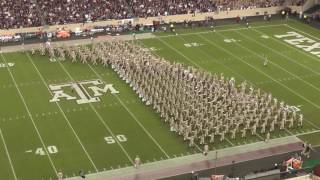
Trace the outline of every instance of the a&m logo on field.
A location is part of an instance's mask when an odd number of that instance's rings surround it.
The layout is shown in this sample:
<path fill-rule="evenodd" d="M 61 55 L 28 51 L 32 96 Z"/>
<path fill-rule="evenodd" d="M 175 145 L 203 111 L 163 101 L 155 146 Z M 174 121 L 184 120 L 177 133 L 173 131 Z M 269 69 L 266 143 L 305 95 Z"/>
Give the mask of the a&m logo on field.
<path fill-rule="evenodd" d="M 49 85 L 50 90 L 53 92 L 53 96 L 50 102 L 57 102 L 61 99 L 71 100 L 75 100 L 78 104 L 82 104 L 95 102 L 99 102 L 101 98 L 98 98 L 109 91 L 112 94 L 120 93 L 113 86 L 112 84 L 104 84 L 101 80 L 97 79 L 99 80 L 93 80 L 77 82 L 73 82 L 56 85 Z"/>

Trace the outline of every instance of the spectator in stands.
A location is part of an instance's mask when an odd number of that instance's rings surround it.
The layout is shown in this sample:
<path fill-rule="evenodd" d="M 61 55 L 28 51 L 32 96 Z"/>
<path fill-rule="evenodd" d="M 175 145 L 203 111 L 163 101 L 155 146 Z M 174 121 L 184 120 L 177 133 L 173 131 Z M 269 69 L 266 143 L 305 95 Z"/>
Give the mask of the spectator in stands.
<path fill-rule="evenodd" d="M 277 6 L 282 5 L 285 0 L 80 0 L 22 0 L 18 1 L 10 0 L 0 0 L 0 29 L 40 26 L 46 24 L 51 25 L 73 23 L 82 23 L 112 19 L 123 19 L 137 17 L 164 16 L 171 15 L 193 13 L 193 14 L 207 12 L 222 11 L 238 9 L 247 9 Z M 287 4 L 294 5 L 300 5 L 306 0 L 288 0 Z"/>

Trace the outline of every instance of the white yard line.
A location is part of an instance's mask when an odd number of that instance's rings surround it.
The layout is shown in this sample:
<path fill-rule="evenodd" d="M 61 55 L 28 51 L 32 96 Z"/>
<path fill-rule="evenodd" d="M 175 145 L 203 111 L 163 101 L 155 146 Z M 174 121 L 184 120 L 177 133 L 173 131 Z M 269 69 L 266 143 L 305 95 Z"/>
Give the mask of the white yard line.
<path fill-rule="evenodd" d="M 270 60 L 270 64 L 271 64 L 286 72 L 297 79 L 298 79 L 308 85 L 312 87 L 318 91 L 320 92 L 320 89 L 312 84 L 304 80 L 298 76 L 288 71 L 284 68 L 283 68 L 277 64 L 271 61 Z M 280 55 L 285 58 L 291 61 L 292 62 L 294 62 L 294 60 L 293 60 L 289 57 L 280 53 L 272 48 L 269 47 L 249 37 L 238 32 L 236 32 L 240 35 L 245 38 L 255 42 L 261 46 L 262 46 L 270 50 L 275 53 Z M 236 45 L 240 46 L 241 48 L 245 49 L 253 54 L 254 54 L 262 59 L 264 58 L 263 56 L 248 48 L 236 42 Z M 320 129 L 318 126 L 311 122 L 307 121 L 307 122 L 313 126 L 318 129 Z M 309 70 L 318 75 L 320 75 L 320 73 L 314 71 L 309 68 L 306 68 Z M 305 67 L 299 63 L 295 63 L 303 67 Z M 224 37 L 226 36 L 220 35 Z"/>
<path fill-rule="evenodd" d="M 167 46 L 173 50 L 177 53 L 179 54 L 191 63 L 195 65 L 197 67 L 202 69 L 202 67 L 198 64 L 195 62 L 190 58 L 186 56 L 177 49 L 172 46 L 163 40 L 159 38 L 157 38 L 157 39 Z M 235 145 L 227 138 L 225 138 L 229 144 L 230 143 L 233 147 Z"/>
<path fill-rule="evenodd" d="M 91 157 L 82 143 L 78 135 L 71 124 L 65 113 L 58 102 L 55 102 L 55 103 L 59 109 L 59 110 L 66 121 L 68 125 L 72 131 L 77 140 L 80 145 L 82 149 L 85 153 L 90 162 L 94 168 L 97 173 L 98 171 L 98 170 L 96 166 Z M 37 72 L 37 73 L 41 79 L 41 80 L 44 85 L 48 90 L 51 95 L 53 95 L 53 94 L 49 88 L 49 87 L 41 73 L 37 67 L 28 53 L 27 51 L 26 54 L 28 58 L 32 64 L 34 68 Z"/>
<path fill-rule="evenodd" d="M 300 30 L 291 26 L 286 24 L 285 26 L 289 28 L 299 32 L 313 38 L 317 40 L 320 40 L 320 38 L 314 36 Z M 316 56 L 301 50 L 302 49 L 297 50 L 301 53 L 302 53 L 307 56 L 315 60 L 320 62 L 320 59 Z M 298 49 L 294 47 L 281 41 L 282 43 L 286 44 L 286 46 L 292 47 L 294 49 Z"/>
<path fill-rule="evenodd" d="M 318 126 L 311 122 L 306 120 L 306 122 L 307 122 L 311 125 L 317 129 L 320 129 Z M 241 77 L 241 78 L 245 79 L 243 76 L 238 73 L 237 73 L 230 68 L 228 68 L 232 71 L 231 72 L 235 73 Z M 203 54 L 207 55 L 209 57 L 208 53 L 207 53 L 201 49 L 200 49 Z M 293 135 L 295 134 L 291 132 L 287 129 L 285 129 L 289 134 Z M 263 138 L 259 135 L 257 136 L 263 140 Z M 184 38 L 180 36 L 184 41 L 185 42 Z M 200 37 L 203 39 L 204 39 L 202 36 Z M 252 85 L 257 86 L 255 84 Z M 180 56 L 182 54 L 181 52 Z M 256 54 L 255 52 L 254 54 Z"/>
<path fill-rule="evenodd" d="M 52 167 L 55 173 L 56 174 L 57 174 L 57 170 L 48 152 L 47 147 L 44 142 L 38 129 L 35 123 L 32 115 L 30 111 L 28 106 L 27 105 L 23 95 L 22 94 L 12 73 L 9 67 L 6 67 L 12 80 L 13 81 L 16 88 L 26 110 L 30 119 L 31 120 L 34 127 L 42 145 L 45 152 Z M 8 63 L 7 62 L 5 58 L 2 53 L 3 52 L 0 52 L 2 59 L 4 63 Z"/>
<path fill-rule="evenodd" d="M 312 102 L 303 96 L 299 94 L 292 89 L 285 85 L 268 75 L 272 80 L 285 87 L 289 90 L 310 103 L 315 106 L 315 107 L 320 108 L 320 106 L 319 105 Z M 288 71 L 276 64 L 271 61 L 270 63 L 276 66 L 286 72 L 299 79 L 305 83 L 307 84 L 311 84 L 307 82 L 300 78 Z M 245 49 L 251 53 L 256 55 L 261 58 L 265 58 L 259 54 L 255 52 L 250 49 L 247 48 L 236 42 L 235 43 L 235 44 L 244 49 Z M 306 120 L 306 122 L 307 122 L 317 129 L 320 129 L 319 127 L 312 122 Z M 267 75 L 267 74 L 253 66 L 252 67 L 258 71 L 263 72 L 263 74 Z M 221 37 L 226 38 L 226 37 L 221 34 L 220 35 Z M 234 54 L 229 51 L 225 50 L 226 51 L 232 54 Z M 249 64 L 245 62 L 246 61 L 242 61 L 244 62 L 247 64 Z M 319 88 L 315 87 L 316 88 L 320 90 Z M 218 32 L 217 34 L 219 35 Z M 240 32 L 239 34 L 241 35 Z M 199 36 L 201 36 L 200 34 Z"/>
<path fill-rule="evenodd" d="M 256 136 L 262 140 L 263 141 L 266 139 L 264 138 L 257 133 L 256 132 Z"/>
<path fill-rule="evenodd" d="M 278 78 L 277 80 L 280 82 L 291 81 L 296 80 L 296 78 L 290 77 L 286 77 L 282 78 Z M 306 79 L 320 76 L 315 74 L 307 74 L 305 75 L 300 75 L 299 77 L 303 79 Z M 269 80 L 267 81 L 254 82 L 258 85 L 261 85 L 271 83 L 273 83 L 273 81 Z"/>
<path fill-rule="evenodd" d="M 223 48 L 218 45 L 217 45 L 211 41 L 208 40 L 203 37 L 204 36 L 199 35 L 197 35 L 201 38 L 205 40 L 209 43 L 218 48 L 224 51 L 230 55 L 236 58 L 237 59 L 238 59 L 252 68 L 269 78 L 275 82 L 289 90 L 291 92 L 295 94 L 306 101 L 310 103 L 318 108 L 320 107 L 320 106 L 317 106 L 319 105 L 313 103 L 307 99 L 303 96 L 297 93 L 292 89 L 281 83 L 264 72 L 260 70 L 254 66 L 248 63 L 235 55 L 229 51 Z M 320 129 L 316 127 L 318 126 L 314 126 L 318 129 Z M 221 35 L 221 36 L 225 37 L 222 35 Z M 312 125 L 310 122 L 309 123 Z"/>
<path fill-rule="evenodd" d="M 307 56 L 319 62 L 320 62 L 320 58 L 314 55 L 302 50 L 288 44 L 283 41 L 282 41 L 279 39 L 275 38 L 271 36 L 271 40 L 272 39 L 278 42 L 279 42 L 284 45 L 296 51 L 297 53 L 297 51 L 305 55 L 306 56 Z M 292 27 L 288 25 L 283 25 L 285 26 L 301 33 L 305 33 L 302 31 L 300 31 L 295 28 Z M 257 30 L 253 30 L 261 34 L 266 34 L 262 32 Z M 311 35 L 309 36 L 311 36 L 318 40 L 319 40 L 319 39 Z M 281 53 L 280 51 L 279 53 Z"/>
<path fill-rule="evenodd" d="M 6 153 L 10 166 L 15 180 L 17 180 L 17 177 L 13 166 L 11 158 L 9 152 L 7 148 L 7 145 L 2 132 L 1 128 L 0 127 L 0 132 L 1 138 L 3 142 L 3 144 L 5 148 Z"/>
<path fill-rule="evenodd" d="M 245 38 L 255 42 L 255 43 L 268 49 L 275 53 L 296 64 L 314 73 L 315 74 L 320 75 L 320 73 L 302 64 L 297 62 L 286 55 L 283 54 L 263 44 L 252 38 L 238 32 L 235 33 L 237 33 L 241 36 Z M 284 68 L 277 64 L 271 61 L 270 62 L 270 63 L 282 70 L 286 72 L 291 75 L 297 79 L 301 80 L 302 81 L 313 88 L 320 92 L 320 89 L 312 84 L 304 80 L 298 76 L 290 72 Z M 248 50 L 254 54 L 260 57 L 260 58 L 264 58 L 263 56 L 243 46 L 238 43 L 237 44 L 244 48 Z M 253 30 L 261 34 L 263 34 L 256 30 Z M 288 47 L 292 47 L 292 48 L 294 47 L 290 46 Z"/>
<path fill-rule="evenodd" d="M 195 142 L 195 146 L 201 153 L 203 151 Z"/>
<path fill-rule="evenodd" d="M 134 161 L 133 160 L 128 153 L 121 144 L 116 137 L 110 128 L 106 123 L 102 117 L 97 111 L 96 108 L 91 104 L 93 103 L 89 103 L 89 105 L 94 112 L 97 116 L 100 121 L 104 126 L 113 138 L 117 143 L 126 156 L 130 162 L 134 165 Z M 60 61 L 57 61 L 61 67 L 67 75 L 68 76 L 70 80 L 75 81 L 74 79 L 64 66 Z"/>
<path fill-rule="evenodd" d="M 191 63 L 198 67 L 199 68 L 201 68 L 201 66 L 196 63 L 182 53 L 178 50 L 176 49 L 166 42 L 165 41 L 158 38 L 156 38 L 164 44 L 166 45 L 177 53 L 184 57 L 187 60 Z M 240 59 L 241 61 L 255 69 L 257 71 L 261 73 L 266 75 L 268 77 L 273 81 L 288 89 L 290 91 L 297 95 L 297 93 L 288 87 L 279 82 L 263 72 L 245 62 Z M 230 52 L 229 51 L 225 50 L 219 46 L 214 44 L 214 43 L 208 40 L 202 36 L 200 35 L 198 35 L 198 36 L 206 41 L 211 44 L 215 46 L 224 51 L 227 51 L 230 55 Z M 306 134 L 310 134 L 309 133 L 295 134 L 295 135 L 291 132 L 289 130 L 289 133 L 293 136 L 297 136 Z M 236 56 L 231 53 L 231 54 L 235 59 L 239 59 L 240 58 Z M 318 126 L 313 125 L 316 129 L 320 129 L 320 128 L 316 127 Z M 299 96 L 303 99 L 306 99 L 302 96 L 298 95 Z M 311 126 L 313 123 L 308 121 Z M 315 132 L 317 132 L 316 130 Z"/>
<path fill-rule="evenodd" d="M 299 133 L 291 136 L 300 136 L 307 135 L 315 133 L 319 133 L 320 131 L 320 129 L 312 131 L 301 133 Z"/>
<path fill-rule="evenodd" d="M 285 88 L 307 102 L 308 102 L 317 108 L 320 109 L 320 107 L 319 105 L 314 103 L 308 99 L 296 92 L 292 89 L 276 80 L 266 73 L 262 71 L 254 66 L 248 63 L 235 55 L 229 51 L 223 48 L 218 45 L 217 45 L 211 41 L 207 40 L 208 39 L 202 38 L 204 39 L 211 44 L 226 52 L 227 53 L 232 56 L 254 69 L 258 72 L 259 72 L 272 80 Z M 198 35 L 199 37 L 203 37 L 204 36 Z M 219 36 L 221 36 L 225 38 L 225 36 L 221 35 Z M 242 46 L 240 45 L 240 47 L 244 47 Z"/>
<path fill-rule="evenodd" d="M 180 36 L 187 36 L 192 35 L 203 34 L 212 33 L 212 31 L 205 31 L 203 32 L 184 33 L 178 35 Z M 254 29 L 262 28 L 271 27 L 276 27 L 285 25 L 283 24 L 274 24 L 272 25 L 257 26 L 251 27 Z M 214 32 L 221 32 L 230 31 L 245 30 L 249 28 L 245 27 L 243 28 L 235 28 L 231 29 L 217 30 Z M 155 38 L 163 38 L 174 37 L 177 35 L 166 35 L 162 36 L 158 36 Z M 222 26 L 218 26 L 216 27 L 220 27 Z"/>
<path fill-rule="evenodd" d="M 134 114 L 125 104 L 119 97 L 117 94 L 113 94 L 120 103 L 130 115 L 143 130 L 156 145 L 162 152 L 163 153 L 164 153 L 167 158 L 170 158 L 168 154 L 166 152 L 161 146 L 159 143 L 143 125 Z M 104 78 L 100 76 L 99 73 L 96 72 L 88 62 L 88 66 L 95 75 L 99 78 L 105 83 L 106 82 L 102 79 Z"/>
<path fill-rule="evenodd" d="M 287 24 L 283 25 L 287 27 L 288 27 L 294 30 L 309 36 L 315 39 L 320 40 L 320 38 L 312 35 L 303 31 L 293 27 Z"/>
<path fill-rule="evenodd" d="M 236 145 L 234 144 L 227 138 L 224 139 L 231 145 L 234 146 Z"/>
<path fill-rule="evenodd" d="M 188 57 L 186 56 L 174 47 L 172 46 L 168 43 L 160 38 L 156 37 L 156 39 L 157 39 L 165 45 L 176 52 L 177 53 L 183 57 L 189 62 L 197 67 L 201 69 L 203 69 L 201 66 Z"/>
<path fill-rule="evenodd" d="M 231 72 L 239 76 L 244 80 L 245 80 L 245 77 L 238 73 L 234 71 L 234 70 L 227 66 L 222 63 L 218 62 L 220 61 L 212 60 L 215 62 L 218 64 L 219 64 L 230 70 Z M 208 53 L 201 49 L 199 49 L 203 54 L 210 58 L 212 58 Z M 233 146 L 235 146 L 235 144 L 233 144 L 230 140 L 226 138 L 226 141 Z M 262 140 L 265 140 L 258 134 L 255 135 Z M 186 43 L 187 42 L 182 36 L 178 36 Z M 191 58 L 190 60 L 192 61 Z M 184 57 L 185 59 L 185 56 Z"/>

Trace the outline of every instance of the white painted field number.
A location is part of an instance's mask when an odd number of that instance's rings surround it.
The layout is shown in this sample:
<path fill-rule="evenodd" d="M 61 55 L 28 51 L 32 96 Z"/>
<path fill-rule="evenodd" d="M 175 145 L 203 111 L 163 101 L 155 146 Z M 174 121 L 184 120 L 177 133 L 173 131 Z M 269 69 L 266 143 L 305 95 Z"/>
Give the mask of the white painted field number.
<path fill-rule="evenodd" d="M 124 135 L 116 135 L 115 138 L 120 142 L 126 142 L 127 140 L 126 136 Z M 111 136 L 107 136 L 109 137 L 104 137 L 104 138 L 107 143 L 108 144 L 112 144 L 116 142 L 116 140 Z"/>
<path fill-rule="evenodd" d="M 191 42 L 193 43 L 187 43 L 183 45 L 188 48 L 194 47 L 198 47 L 204 45 L 196 42 Z"/>
<path fill-rule="evenodd" d="M 47 150 L 49 154 L 54 154 L 58 153 L 58 150 L 56 146 L 49 146 L 48 145 Z M 43 155 L 41 156 L 46 155 L 46 153 L 42 147 L 38 148 L 37 148 L 35 152 L 36 155 Z"/>
<path fill-rule="evenodd" d="M 236 40 L 232 38 L 233 39 L 224 39 L 224 42 L 228 43 L 232 43 L 239 42 L 241 40 Z"/>

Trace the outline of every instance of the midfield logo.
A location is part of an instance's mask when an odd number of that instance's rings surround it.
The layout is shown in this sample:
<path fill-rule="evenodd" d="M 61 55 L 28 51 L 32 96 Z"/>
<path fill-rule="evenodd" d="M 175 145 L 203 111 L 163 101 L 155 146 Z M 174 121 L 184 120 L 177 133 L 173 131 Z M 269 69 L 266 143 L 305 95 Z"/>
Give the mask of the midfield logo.
<path fill-rule="evenodd" d="M 99 96 L 101 96 L 109 91 L 110 91 L 111 94 L 115 94 L 120 93 L 113 86 L 112 84 L 104 84 L 101 80 L 97 79 L 99 80 L 94 80 L 78 82 L 74 82 L 56 85 L 49 85 L 50 90 L 53 92 L 53 98 L 49 101 L 52 102 L 56 102 L 60 101 L 61 98 L 65 98 L 67 100 L 76 100 L 77 104 L 82 104 L 95 102 L 99 102 L 100 100 Z M 63 90 L 70 90 L 68 93 Z M 103 89 L 101 86 L 104 85 Z"/>

